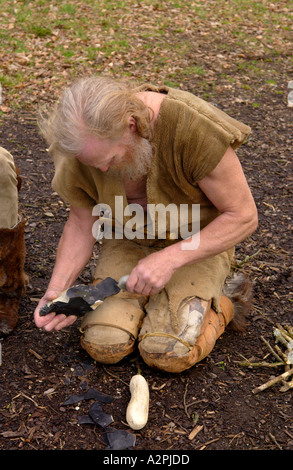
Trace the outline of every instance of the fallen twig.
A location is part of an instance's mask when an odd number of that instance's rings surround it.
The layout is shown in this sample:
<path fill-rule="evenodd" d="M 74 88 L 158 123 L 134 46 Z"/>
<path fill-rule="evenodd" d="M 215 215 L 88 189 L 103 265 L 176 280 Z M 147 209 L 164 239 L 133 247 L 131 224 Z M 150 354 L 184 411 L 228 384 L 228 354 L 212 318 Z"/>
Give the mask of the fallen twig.
<path fill-rule="evenodd" d="M 244 265 L 253 258 L 257 256 L 262 250 L 261 248 L 251 255 L 248 255 L 244 257 L 244 258 L 241 262 L 240 260 L 236 260 L 236 264 L 237 268 L 242 267 Z"/>
<path fill-rule="evenodd" d="M 278 342 L 280 343 L 286 347 L 287 347 L 288 343 L 288 341 L 284 335 L 279 328 L 274 328 L 273 331 L 277 344 Z"/>
<path fill-rule="evenodd" d="M 283 386 L 282 386 L 280 390 L 281 392 L 285 392 L 289 390 L 289 389 L 293 389 L 293 380 L 289 381 L 291 382 L 285 382 Z"/>
<path fill-rule="evenodd" d="M 273 348 L 267 340 L 261 335 L 261 339 L 277 361 L 277 362 L 272 363 L 264 361 L 255 362 L 251 362 L 247 360 L 239 362 L 240 365 L 250 367 L 266 367 L 273 368 L 283 366 L 285 370 L 284 373 L 270 380 L 264 384 L 254 389 L 252 393 L 258 393 L 283 380 L 284 383 L 280 391 L 283 392 L 293 388 L 293 380 L 287 384 L 286 381 L 293 373 L 293 330 L 291 326 L 287 325 L 283 326 L 278 323 L 273 329 L 273 333 L 276 343 L 279 343 L 286 348 L 285 353 L 278 344 Z"/>
<path fill-rule="evenodd" d="M 252 392 L 255 394 L 260 392 L 264 390 L 281 381 L 286 380 L 293 374 L 293 368 L 288 371 L 284 372 L 284 373 L 272 379 L 260 386 L 255 388 Z"/>
<path fill-rule="evenodd" d="M 292 340 L 293 338 L 293 327 L 289 325 L 285 325 L 285 329 L 286 329 L 291 338 Z"/>
<path fill-rule="evenodd" d="M 238 363 L 242 366 L 255 367 L 268 367 L 272 368 L 286 365 L 287 364 L 283 361 L 274 363 L 262 362 L 255 362 L 255 363 L 247 361 L 243 361 L 245 362 L 240 362 Z"/>
<path fill-rule="evenodd" d="M 189 440 L 193 440 L 199 432 L 203 429 L 203 425 L 199 425 L 195 426 L 193 430 L 190 433 L 188 437 Z"/>
<path fill-rule="evenodd" d="M 187 378 L 186 382 L 185 387 L 183 398 L 183 402 L 185 413 L 188 417 L 189 418 L 190 416 L 187 410 L 186 401 L 187 390 L 188 388 L 189 379 Z"/>
<path fill-rule="evenodd" d="M 279 356 L 283 358 L 284 364 L 286 364 L 286 355 L 281 349 L 278 345 L 275 345 L 275 349 L 276 351 L 279 355 Z"/>
<path fill-rule="evenodd" d="M 41 356 L 36 352 L 32 349 L 29 349 L 29 352 L 34 355 L 37 359 L 42 360 L 43 360 L 42 356 Z"/>
<path fill-rule="evenodd" d="M 42 409 L 46 409 L 46 407 L 38 405 L 37 402 L 30 397 L 25 394 L 22 392 L 19 393 L 19 394 L 12 398 L 12 400 L 13 400 L 19 397 L 20 396 L 22 396 L 27 399 L 33 402 L 36 407 Z"/>
<path fill-rule="evenodd" d="M 282 358 L 275 352 L 273 348 L 267 340 L 262 336 L 260 337 L 261 339 L 267 347 L 271 353 L 277 360 L 281 362 L 282 360 Z"/>
<path fill-rule="evenodd" d="M 290 327 L 289 325 L 285 325 L 285 327 L 284 327 L 278 323 L 277 322 L 277 327 L 280 331 L 284 338 L 289 342 L 292 340 L 293 340 L 293 337 L 291 333 L 290 335 Z M 287 332 L 286 330 L 287 328 Z"/>
<path fill-rule="evenodd" d="M 269 432 L 269 436 L 277 447 L 280 449 L 278 450 L 282 450 L 282 448 L 277 441 L 275 437 L 276 436 L 274 436 L 270 433 Z"/>

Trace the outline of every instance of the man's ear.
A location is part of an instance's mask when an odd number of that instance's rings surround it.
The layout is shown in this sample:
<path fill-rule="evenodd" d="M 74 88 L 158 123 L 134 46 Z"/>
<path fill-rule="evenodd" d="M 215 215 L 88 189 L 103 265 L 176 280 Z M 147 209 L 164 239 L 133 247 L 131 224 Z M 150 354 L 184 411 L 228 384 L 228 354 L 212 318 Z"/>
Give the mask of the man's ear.
<path fill-rule="evenodd" d="M 135 119 L 131 116 L 129 119 L 129 130 L 132 132 L 137 132 L 137 125 Z"/>

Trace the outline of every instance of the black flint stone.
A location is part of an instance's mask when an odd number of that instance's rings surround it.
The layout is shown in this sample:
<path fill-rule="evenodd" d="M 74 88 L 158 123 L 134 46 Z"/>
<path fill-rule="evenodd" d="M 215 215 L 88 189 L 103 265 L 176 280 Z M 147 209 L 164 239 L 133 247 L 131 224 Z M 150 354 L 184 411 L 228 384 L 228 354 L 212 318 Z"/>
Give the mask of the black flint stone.
<path fill-rule="evenodd" d="M 86 415 L 84 415 L 78 418 L 78 423 L 81 424 L 90 424 L 94 425 L 95 423 L 90 416 Z"/>
<path fill-rule="evenodd" d="M 108 277 L 96 285 L 79 285 L 69 288 L 66 292 L 67 297 L 70 301 L 64 302 L 56 300 L 49 304 L 44 305 L 40 310 L 40 316 L 44 316 L 51 312 L 55 312 L 57 314 L 64 314 L 67 316 L 71 315 L 82 316 L 91 310 L 91 306 L 95 304 L 98 300 L 102 301 L 107 297 L 119 293 L 120 289 L 117 282 L 112 278 Z"/>
<path fill-rule="evenodd" d="M 44 316 L 54 311 L 56 314 L 63 314 L 67 316 L 74 315 L 78 316 L 83 316 L 91 310 L 91 306 L 87 302 L 81 298 L 71 298 L 68 303 L 58 301 L 51 304 L 52 305 L 47 305 L 47 304 L 40 309 L 40 316 Z"/>
<path fill-rule="evenodd" d="M 106 428 L 103 434 L 105 442 L 108 446 L 107 449 L 110 450 L 121 450 L 128 449 L 134 447 L 136 439 L 135 435 L 123 430 L 118 430 L 110 428 Z"/>
<path fill-rule="evenodd" d="M 93 399 L 100 402 L 101 403 L 109 403 L 113 402 L 113 398 L 111 396 L 98 391 L 92 388 L 90 388 L 86 393 L 79 395 L 72 395 L 66 399 L 66 400 L 62 405 L 62 406 L 71 405 L 80 402 L 80 401 Z"/>
<path fill-rule="evenodd" d="M 77 395 L 72 395 L 66 399 L 62 406 L 75 404 L 81 401 L 92 399 L 96 401 L 90 406 L 89 415 L 84 415 L 78 418 L 78 424 L 88 424 L 93 425 L 97 424 L 103 428 L 104 430 L 103 436 L 108 449 L 115 450 L 122 450 L 134 447 L 136 439 L 136 436 L 124 430 L 117 430 L 108 426 L 113 422 L 113 417 L 103 411 L 103 404 L 112 403 L 113 399 L 111 396 L 98 391 L 91 387 L 85 394 Z"/>
<path fill-rule="evenodd" d="M 100 402 L 96 402 L 91 405 L 91 406 L 89 410 L 89 415 L 92 420 L 97 424 L 104 428 L 110 425 L 113 421 L 113 417 L 110 415 L 104 412 L 103 409 L 102 404 L 98 403 Z"/>

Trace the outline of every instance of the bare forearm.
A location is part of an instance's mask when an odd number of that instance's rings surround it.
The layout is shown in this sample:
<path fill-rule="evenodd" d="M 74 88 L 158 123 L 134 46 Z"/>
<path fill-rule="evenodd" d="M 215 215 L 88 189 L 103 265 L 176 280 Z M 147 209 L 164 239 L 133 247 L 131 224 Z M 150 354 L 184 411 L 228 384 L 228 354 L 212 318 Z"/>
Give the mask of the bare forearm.
<path fill-rule="evenodd" d="M 55 265 L 48 289 L 54 289 L 63 290 L 72 285 L 85 267 L 91 256 L 95 241 L 90 232 L 86 232 L 82 228 L 67 222 L 66 224 L 58 246 Z"/>
<path fill-rule="evenodd" d="M 96 218 L 92 217 L 91 210 L 71 206 L 69 218 L 65 225 L 57 250 L 55 266 L 53 272 L 49 285 L 44 295 L 35 310 L 34 315 L 35 322 L 38 327 L 47 331 L 58 330 L 72 324 L 76 319 L 74 312 L 68 317 L 62 314 L 56 314 L 52 312 L 44 316 L 40 316 L 40 309 L 46 303 L 56 299 L 59 294 L 73 284 L 87 263 L 91 256 L 95 240 L 92 234 L 92 226 Z"/>
<path fill-rule="evenodd" d="M 188 239 L 179 242 L 165 249 L 165 255 L 171 258 L 175 269 L 185 265 L 195 263 L 214 256 L 231 248 L 245 239 L 256 229 L 257 223 L 256 217 L 252 215 L 251 217 L 240 221 L 239 218 L 228 213 L 224 213 L 214 220 L 199 233 Z"/>
<path fill-rule="evenodd" d="M 166 284 L 180 267 L 202 261 L 225 251 L 247 238 L 257 228 L 257 210 L 253 198 L 242 169 L 233 149 L 229 147 L 219 164 L 212 172 L 198 183 L 199 187 L 209 200 L 219 211 L 220 215 L 197 234 L 189 239 L 181 241 L 148 256 L 139 261 L 129 277 L 127 284 L 128 290 L 146 295 L 152 295 L 158 293 Z"/>

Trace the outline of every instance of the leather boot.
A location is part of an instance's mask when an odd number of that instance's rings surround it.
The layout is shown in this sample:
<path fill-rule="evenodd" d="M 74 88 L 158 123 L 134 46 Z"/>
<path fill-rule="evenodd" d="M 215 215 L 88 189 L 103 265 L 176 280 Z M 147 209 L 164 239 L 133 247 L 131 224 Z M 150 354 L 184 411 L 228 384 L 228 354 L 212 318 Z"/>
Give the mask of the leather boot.
<path fill-rule="evenodd" d="M 191 367 L 196 363 L 200 361 L 210 353 L 215 345 L 217 339 L 224 332 L 226 325 L 230 322 L 233 317 L 233 306 L 230 300 L 224 297 L 221 298 L 221 303 L 222 313 L 216 313 L 211 307 L 211 302 L 194 297 L 182 301 L 177 313 L 177 326 L 176 328 L 169 312 L 165 311 L 162 305 L 157 309 L 149 311 L 144 321 L 139 337 L 139 351 L 144 361 L 151 367 L 168 372 L 175 373 L 181 372 Z"/>
<path fill-rule="evenodd" d="M 217 340 L 223 333 L 228 324 L 231 324 L 232 328 L 239 331 L 245 331 L 245 319 L 252 302 L 252 285 L 245 275 L 238 273 L 228 280 L 220 300 L 221 311 L 217 312 L 211 308 L 211 303 L 195 297 L 186 298 L 182 302 L 175 317 L 170 313 L 166 296 L 163 291 L 150 301 L 146 308 L 147 314 L 145 318 L 138 338 L 139 342 L 139 351 L 144 361 L 151 367 L 168 372 L 175 373 L 181 372 L 191 367 L 205 358 L 213 349 Z"/>
<path fill-rule="evenodd" d="M 101 363 L 108 364 L 115 364 L 135 350 L 138 333 L 145 313 L 143 307 L 146 302 L 146 297 L 140 295 L 128 293 L 121 290 L 117 295 L 107 298 L 95 309 L 84 316 L 82 321 L 80 330 L 82 334 L 81 339 L 81 345 L 93 359 Z M 103 279 L 96 279 L 92 284 L 97 284 Z"/>
<path fill-rule="evenodd" d="M 14 228 L 0 228 L 0 332 L 7 334 L 11 332 L 15 327 L 18 321 L 18 314 L 20 299 L 24 295 L 28 279 L 24 271 L 25 253 L 26 255 L 24 235 L 25 221 L 23 217 L 19 217 L 20 219 Z"/>
<path fill-rule="evenodd" d="M 135 300 L 134 301 L 113 297 L 106 298 L 101 305 L 91 312 L 87 313 L 83 318 L 80 330 L 82 334 L 81 341 L 81 345 L 93 359 L 101 363 L 108 364 L 115 364 L 131 353 L 135 348 L 139 329 L 141 325 L 144 313 Z"/>

